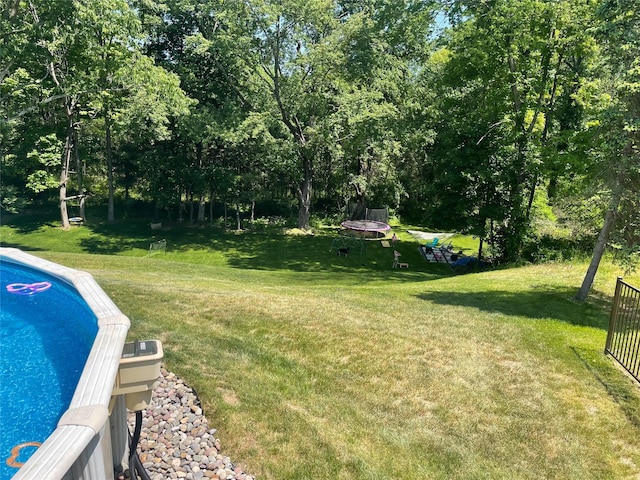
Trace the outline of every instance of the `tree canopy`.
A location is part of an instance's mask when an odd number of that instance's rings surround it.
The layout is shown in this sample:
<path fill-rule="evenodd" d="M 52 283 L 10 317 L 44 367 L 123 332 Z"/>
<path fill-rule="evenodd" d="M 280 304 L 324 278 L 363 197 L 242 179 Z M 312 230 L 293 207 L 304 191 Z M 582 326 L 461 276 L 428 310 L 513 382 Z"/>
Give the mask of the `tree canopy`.
<path fill-rule="evenodd" d="M 389 207 L 396 215 L 438 229 L 453 229 L 479 236 L 495 258 L 508 262 L 539 256 L 528 247 L 547 235 L 592 242 L 595 259 L 608 243 L 630 265 L 638 255 L 640 170 L 638 142 L 640 127 L 640 15 L 634 1 L 590 0 L 409 0 L 394 2 L 379 0 L 224 0 L 113 0 L 56 2 L 7 0 L 0 19 L 0 157 L 2 163 L 1 206 L 7 212 L 19 211 L 25 203 L 58 200 L 63 225 L 68 225 L 67 202 L 90 196 L 106 200 L 109 221 L 116 220 L 115 200 L 134 198 L 153 203 L 158 211 L 180 219 L 187 210 L 191 221 L 213 220 L 214 203 L 254 212 L 256 205 L 269 204 L 266 213 L 293 213 L 300 228 L 308 228 L 313 215 L 360 216 L 367 207 Z"/>

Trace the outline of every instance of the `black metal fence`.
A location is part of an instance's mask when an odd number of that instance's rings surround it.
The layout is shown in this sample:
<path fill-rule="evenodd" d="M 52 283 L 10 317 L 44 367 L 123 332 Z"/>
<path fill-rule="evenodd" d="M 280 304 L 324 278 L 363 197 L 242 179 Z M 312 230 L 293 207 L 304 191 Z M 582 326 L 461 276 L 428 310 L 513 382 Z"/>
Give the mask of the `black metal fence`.
<path fill-rule="evenodd" d="M 605 354 L 609 354 L 625 368 L 636 380 L 640 383 L 640 290 L 626 283 L 619 277 L 617 281 L 605 349 Z"/>

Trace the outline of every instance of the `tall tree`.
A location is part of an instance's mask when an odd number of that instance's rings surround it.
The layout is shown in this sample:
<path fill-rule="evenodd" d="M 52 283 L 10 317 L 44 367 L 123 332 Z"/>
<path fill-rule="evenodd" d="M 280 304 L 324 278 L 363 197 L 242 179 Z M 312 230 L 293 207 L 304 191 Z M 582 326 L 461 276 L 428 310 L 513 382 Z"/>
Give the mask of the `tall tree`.
<path fill-rule="evenodd" d="M 270 94 L 273 106 L 291 139 L 296 151 L 298 181 L 296 186 L 299 208 L 298 223 L 303 229 L 308 225 L 314 179 L 318 168 L 326 168 L 330 162 L 343 162 L 355 198 L 362 202 L 373 185 L 381 198 L 396 197 L 401 189 L 393 163 L 401 156 L 397 138 L 398 111 L 395 104 L 401 100 L 412 60 L 416 59 L 426 39 L 431 23 L 430 3 L 421 1 L 391 2 L 376 1 L 338 2 L 323 0 L 304 2 L 290 0 L 283 2 L 260 1 L 246 2 L 256 56 L 251 67 Z"/>
<path fill-rule="evenodd" d="M 519 258 L 522 244 L 529 227 L 531 205 L 541 174 L 542 148 L 558 130 L 557 115 L 559 92 L 572 92 L 571 59 L 588 54 L 585 44 L 589 38 L 584 32 L 593 8 L 587 3 L 570 0 L 552 3 L 539 0 L 508 0 L 492 2 L 468 1 L 452 2 L 450 38 L 447 42 L 449 60 L 443 78 L 443 111 L 447 111 L 446 103 L 457 102 L 461 123 L 468 126 L 451 132 L 455 137 L 466 131 L 453 146 L 453 150 L 473 156 L 475 150 L 480 166 L 462 169 L 449 163 L 451 178 L 459 178 L 477 193 L 474 212 L 481 212 L 483 203 L 489 202 L 493 221 L 497 251 L 502 260 L 511 261 Z M 478 232 L 483 231 L 486 218 L 481 213 L 477 217 Z M 469 182 L 474 176 L 473 171 L 486 172 Z M 460 200 L 464 207 L 466 189 Z M 451 156 L 443 150 L 443 158 Z"/>
<path fill-rule="evenodd" d="M 47 104 L 53 101 L 52 93 L 42 85 L 42 77 L 46 75 L 46 69 L 41 62 L 41 49 L 34 43 L 36 24 L 33 13 L 27 9 L 21 8 L 19 2 L 5 2 L 6 7 L 0 14 L 0 167 L 2 171 L 2 182 L 0 182 L 0 208 L 9 212 L 17 212 L 26 200 L 29 182 L 38 189 L 45 186 L 52 186 L 51 156 L 55 155 L 55 142 L 42 127 L 48 114 Z M 42 136 L 41 144 L 47 151 L 40 155 L 40 148 L 32 149 Z M 61 154 L 58 150 L 57 158 L 58 162 Z M 38 159 L 34 163 L 28 159 Z M 53 188 L 57 187 L 56 180 Z"/>
<path fill-rule="evenodd" d="M 135 14 L 124 0 L 100 0 L 87 3 L 77 2 L 76 9 L 77 22 L 86 27 L 84 35 L 89 41 L 88 47 L 97 64 L 90 70 L 94 77 L 94 81 L 99 90 L 91 100 L 103 122 L 104 136 L 104 154 L 106 162 L 108 193 L 108 207 L 107 218 L 110 223 L 115 220 L 114 191 L 113 127 L 115 111 L 126 97 L 126 84 L 131 75 L 131 66 L 136 43 L 139 39 L 139 22 Z"/>
<path fill-rule="evenodd" d="M 179 86 L 178 78 L 155 65 L 152 60 L 142 54 L 142 40 L 141 23 L 137 14 L 125 0 L 100 0 L 85 3 L 77 2 L 77 19 L 85 28 L 84 36 L 88 39 L 88 47 L 95 62 L 92 71 L 97 92 L 89 98 L 90 107 L 95 110 L 102 123 L 108 190 L 108 206 L 107 219 L 112 223 L 115 219 L 115 160 L 116 146 L 113 141 L 133 143 L 133 141 L 161 141 L 169 137 L 168 126 L 171 119 L 187 113 L 189 102 Z"/>
<path fill-rule="evenodd" d="M 47 102 L 59 102 L 64 112 L 64 122 L 62 128 L 64 141 L 61 155 L 59 185 L 59 201 L 62 224 L 65 228 L 69 226 L 67 203 L 70 198 L 68 192 L 74 154 L 77 159 L 79 114 L 82 107 L 98 90 L 93 73 L 97 70 L 100 60 L 94 54 L 90 30 L 93 23 L 90 18 L 85 18 L 86 22 L 78 21 L 88 9 L 85 4 L 79 1 L 69 2 L 39 2 L 34 0 L 27 3 L 19 2 L 14 3 L 15 16 L 23 19 L 28 28 L 30 42 L 37 46 L 25 60 L 19 54 L 9 62 L 15 72 L 19 69 L 28 69 L 33 78 L 42 75 L 38 90 L 47 97 Z M 114 11 L 107 11 L 92 20 L 107 19 L 108 14 L 118 15 L 118 9 Z"/>
<path fill-rule="evenodd" d="M 320 49 L 325 55 L 330 53 L 326 48 L 328 39 L 338 25 L 333 4 L 330 0 L 315 0 L 311 1 L 289 0 L 274 3 L 270 0 L 245 2 L 254 54 L 248 65 L 269 95 L 275 111 L 295 146 L 298 181 L 296 187 L 299 208 L 298 217 L 298 226 L 306 229 L 309 225 L 314 173 L 314 161 L 318 152 L 317 124 L 329 113 L 329 103 L 337 72 L 326 60 L 326 56 L 318 55 Z"/>
<path fill-rule="evenodd" d="M 63 229 L 70 227 L 67 207 L 69 182 L 71 177 L 73 152 L 78 149 L 77 132 L 79 111 L 83 100 L 93 87 L 88 74 L 94 66 L 89 51 L 87 39 L 76 30 L 75 13 L 76 6 L 73 2 L 60 4 L 47 2 L 29 2 L 28 9 L 32 16 L 35 25 L 33 41 L 41 47 L 38 58 L 48 74 L 45 80 L 51 87 L 55 95 L 61 98 L 64 115 L 64 144 L 61 157 L 61 167 L 59 183 L 59 205 Z"/>
<path fill-rule="evenodd" d="M 237 10 L 242 5 L 237 2 L 227 2 L 183 0 L 170 0 L 162 3 L 148 2 L 138 2 L 142 20 L 149 34 L 145 47 L 149 55 L 153 55 L 158 64 L 178 75 L 181 81 L 181 86 L 189 96 L 197 101 L 188 119 L 174 129 L 173 141 L 182 153 L 183 158 L 178 161 L 184 166 L 184 172 L 180 172 L 184 191 L 198 201 L 198 218 L 202 221 L 205 213 L 204 208 L 207 195 L 212 203 L 217 181 L 224 179 L 218 175 L 223 171 L 229 152 L 234 150 L 234 144 L 237 139 L 235 133 L 251 110 L 249 99 L 248 85 L 242 59 L 248 49 L 248 40 Z"/>
<path fill-rule="evenodd" d="M 55 144 L 46 140 L 52 130 L 63 139 L 58 183 L 61 219 L 64 227 L 69 227 L 67 201 L 84 196 L 81 178 L 80 157 L 81 128 L 102 130 L 103 149 L 109 188 L 108 220 L 114 219 L 114 139 L 119 125 L 139 123 L 137 132 L 153 130 L 153 139 L 162 140 L 169 118 L 184 112 L 187 104 L 175 77 L 169 76 L 141 54 L 140 24 L 137 14 L 125 0 L 50 2 L 32 0 L 28 2 L 9 2 L 9 13 L 3 12 L 2 22 L 12 33 L 11 37 L 0 36 L 0 44 L 4 61 L 0 75 L 3 91 L 10 93 L 0 101 L 9 125 L 21 122 L 29 115 L 29 128 L 40 121 L 43 132 L 40 140 L 30 140 L 25 136 L 10 147 L 15 151 L 37 152 L 37 148 Z M 78 194 L 70 194 L 72 170 L 78 174 Z M 49 158 L 49 150 L 31 154 L 31 158 Z M 3 134 L 3 153 L 5 141 L 15 131 L 15 127 Z M 46 182 L 40 181 L 38 188 L 48 186 Z M 36 149 L 25 147 L 31 141 Z M 30 182 L 35 185 L 36 176 L 32 175 Z"/>
<path fill-rule="evenodd" d="M 629 252 L 637 253 L 640 248 L 640 237 L 638 229 L 640 214 L 637 209 L 640 192 L 640 55 L 640 11 L 633 0 L 612 1 L 604 0 L 599 9 L 600 28 L 598 32 L 605 57 L 606 67 L 598 83 L 602 88 L 602 97 L 607 100 L 599 114 L 600 131 L 601 171 L 605 174 L 600 176 L 611 193 L 601 230 L 595 245 L 591 262 L 575 299 L 582 301 L 586 298 L 591 288 L 606 246 L 614 229 L 616 217 L 622 216 L 626 221 L 622 228 L 622 241 L 627 244 Z"/>
<path fill-rule="evenodd" d="M 348 5 L 349 9 L 341 16 L 340 43 L 336 46 L 343 54 L 341 67 L 344 86 L 343 91 L 336 99 L 335 124 L 351 192 L 350 200 L 355 202 L 354 216 L 363 215 L 366 201 L 373 201 L 378 206 L 390 205 L 397 206 L 400 197 L 405 190 L 401 180 L 400 163 L 407 153 L 401 142 L 406 130 L 412 127 L 411 122 L 405 121 L 405 115 L 412 114 L 405 108 L 412 100 L 410 90 L 416 79 L 416 70 L 426 49 L 425 41 L 431 25 L 430 8 L 424 2 L 372 3 L 361 2 Z"/>

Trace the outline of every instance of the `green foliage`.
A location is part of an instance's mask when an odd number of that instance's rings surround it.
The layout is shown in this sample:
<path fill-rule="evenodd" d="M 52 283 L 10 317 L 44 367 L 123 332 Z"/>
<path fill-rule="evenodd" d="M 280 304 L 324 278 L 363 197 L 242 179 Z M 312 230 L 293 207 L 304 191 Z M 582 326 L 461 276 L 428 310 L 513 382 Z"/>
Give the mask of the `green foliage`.
<path fill-rule="evenodd" d="M 572 236 L 560 235 L 555 231 L 555 235 L 551 234 L 547 234 L 529 237 L 524 244 L 522 258 L 527 261 L 534 263 L 557 262 L 579 260 L 583 260 L 588 257 L 591 253 L 594 240 L 593 236 L 584 236 L 578 237 Z"/>
<path fill-rule="evenodd" d="M 13 186 L 0 183 L 0 211 L 11 214 L 18 214 L 23 208 L 26 202 L 18 194 L 17 188 Z"/>
<path fill-rule="evenodd" d="M 267 199 L 298 204 L 298 221 L 303 226 L 317 217 L 338 218 L 349 201 L 360 206 L 389 206 L 403 216 L 444 229 L 468 232 L 485 239 L 506 261 L 517 260 L 529 235 L 556 235 L 558 226 L 585 237 L 594 234 L 617 183 L 624 189 L 611 245 L 631 256 L 638 241 L 637 224 L 639 96 L 638 17 L 633 1 L 531 0 L 424 2 L 301 0 L 234 2 L 182 0 L 110 0 L 55 2 L 12 2 L 0 18 L 0 105 L 3 184 L 23 200 L 57 186 L 63 149 L 38 143 L 40 138 L 57 137 L 79 163 L 72 168 L 86 175 L 72 183 L 101 196 L 136 197 L 176 212 L 181 204 L 237 202 L 243 211 Z M 449 19 L 436 37 L 434 19 L 445 13 Z M 198 211 L 199 223 L 207 212 Z"/>
<path fill-rule="evenodd" d="M 36 142 L 35 149 L 27 153 L 27 160 L 38 165 L 38 168 L 27 176 L 27 180 L 26 187 L 37 193 L 50 189 L 54 189 L 58 187 L 59 183 L 52 168 L 59 166 L 62 153 L 62 142 L 60 142 L 55 134 L 50 134 L 40 138 Z"/>
<path fill-rule="evenodd" d="M 43 170 L 37 170 L 36 172 L 32 173 L 27 177 L 27 181 L 26 186 L 35 192 L 39 193 L 49 189 L 54 189 L 59 186 L 59 182 L 56 180 L 54 175 L 50 173 Z"/>
<path fill-rule="evenodd" d="M 534 1 L 501 2 L 490 7 L 480 2 L 454 2 L 451 11 L 452 27 L 446 40 L 446 49 L 434 59 L 433 65 L 437 66 L 440 109 L 443 115 L 433 161 L 434 187 L 428 192 L 443 208 L 435 209 L 437 217 L 443 217 L 448 211 L 458 224 L 487 237 L 508 261 L 519 257 L 521 245 L 533 219 L 530 204 L 536 197 L 541 178 L 547 176 L 555 178 L 554 170 L 559 163 L 558 148 L 566 139 L 566 130 L 575 129 L 572 114 L 576 111 L 572 98 L 578 84 L 586 78 L 586 68 L 595 52 L 591 36 L 585 29 L 593 19 L 593 6 L 580 2 L 551 3 Z M 485 227 L 489 220 L 496 226 L 493 236 Z M 445 168 L 448 177 L 442 178 Z"/>

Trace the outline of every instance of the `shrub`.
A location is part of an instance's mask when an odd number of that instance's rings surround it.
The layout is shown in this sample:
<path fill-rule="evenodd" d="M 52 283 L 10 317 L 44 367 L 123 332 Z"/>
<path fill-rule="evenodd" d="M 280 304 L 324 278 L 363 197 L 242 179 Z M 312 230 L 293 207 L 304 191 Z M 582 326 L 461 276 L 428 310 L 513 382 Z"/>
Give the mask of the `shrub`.
<path fill-rule="evenodd" d="M 527 239 L 523 249 L 522 256 L 524 260 L 536 263 L 555 261 L 570 260 L 583 257 L 591 253 L 595 239 L 590 236 L 559 237 L 546 234 L 541 235 L 535 235 Z"/>

